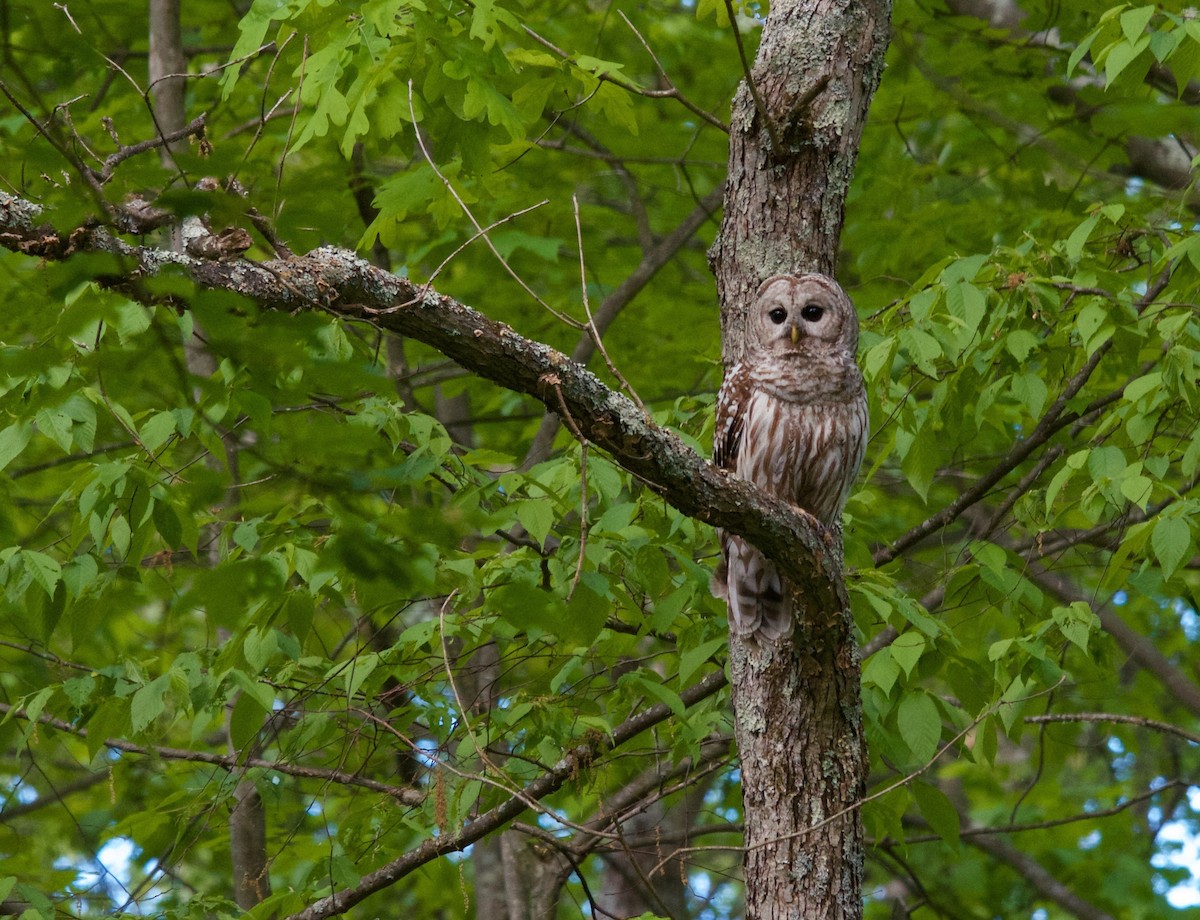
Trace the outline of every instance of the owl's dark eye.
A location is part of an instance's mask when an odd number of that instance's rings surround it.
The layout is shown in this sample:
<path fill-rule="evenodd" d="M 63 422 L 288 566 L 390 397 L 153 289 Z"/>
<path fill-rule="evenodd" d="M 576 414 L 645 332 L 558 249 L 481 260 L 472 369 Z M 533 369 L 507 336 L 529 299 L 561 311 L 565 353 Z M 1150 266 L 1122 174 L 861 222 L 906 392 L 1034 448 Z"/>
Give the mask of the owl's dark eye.
<path fill-rule="evenodd" d="M 825 311 L 822 307 L 810 304 L 802 308 L 801 313 L 802 318 L 809 322 L 815 322 L 821 319 Z"/>
<path fill-rule="evenodd" d="M 778 307 L 771 310 L 768 315 L 774 324 L 781 324 L 786 320 L 787 312 L 784 308 Z"/>

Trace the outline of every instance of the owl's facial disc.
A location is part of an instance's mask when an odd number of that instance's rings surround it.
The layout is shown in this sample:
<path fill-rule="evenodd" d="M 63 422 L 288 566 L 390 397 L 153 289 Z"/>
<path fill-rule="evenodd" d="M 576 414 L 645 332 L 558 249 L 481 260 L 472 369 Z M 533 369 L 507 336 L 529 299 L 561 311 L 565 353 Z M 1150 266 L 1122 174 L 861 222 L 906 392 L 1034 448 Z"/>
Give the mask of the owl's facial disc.
<path fill-rule="evenodd" d="M 757 293 L 749 333 L 748 347 L 760 355 L 807 361 L 823 355 L 853 356 L 857 343 L 857 319 L 852 305 L 834 280 L 818 274 L 775 275 L 761 283 Z"/>

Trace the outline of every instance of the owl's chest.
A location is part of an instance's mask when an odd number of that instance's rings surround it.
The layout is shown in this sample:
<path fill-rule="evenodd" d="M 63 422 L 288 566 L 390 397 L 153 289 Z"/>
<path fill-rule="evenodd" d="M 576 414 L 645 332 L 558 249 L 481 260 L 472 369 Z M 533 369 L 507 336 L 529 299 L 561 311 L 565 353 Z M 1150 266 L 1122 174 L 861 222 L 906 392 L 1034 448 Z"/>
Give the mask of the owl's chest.
<path fill-rule="evenodd" d="M 743 449 L 739 452 L 738 473 L 786 500 L 800 505 L 823 519 L 836 513 L 842 487 L 839 472 L 844 467 L 850 447 L 850 429 L 845 423 L 846 405 L 834 403 L 800 403 L 779 398 L 759 389 L 749 398 L 744 419 Z"/>

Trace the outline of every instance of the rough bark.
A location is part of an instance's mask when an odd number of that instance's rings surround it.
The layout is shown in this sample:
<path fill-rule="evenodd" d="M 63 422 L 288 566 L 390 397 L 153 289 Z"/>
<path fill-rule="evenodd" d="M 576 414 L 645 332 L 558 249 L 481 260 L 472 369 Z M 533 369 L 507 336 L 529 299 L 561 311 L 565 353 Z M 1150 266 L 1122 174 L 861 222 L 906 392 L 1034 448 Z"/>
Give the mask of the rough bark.
<path fill-rule="evenodd" d="M 882 73 L 890 19 L 891 1 L 791 0 L 773 4 L 765 25 L 752 77 L 765 111 L 760 111 L 745 81 L 734 99 L 731 123 L 729 168 L 722 226 L 710 254 L 722 309 L 724 359 L 728 366 L 742 354 L 745 312 L 758 285 L 770 275 L 811 270 L 834 275 L 846 199 L 867 110 Z"/>
<path fill-rule="evenodd" d="M 862 915 L 863 832 L 856 804 L 863 795 L 867 765 L 860 701 L 860 672 L 848 597 L 840 575 L 815 590 L 816 578 L 796 586 L 797 623 L 793 637 L 760 646 L 731 636 L 731 682 L 742 771 L 746 832 L 746 918 L 854 918 Z M 882 71 L 890 14 L 888 0 L 803 2 L 773 3 L 752 72 L 756 94 L 744 83 L 735 98 L 731 123 L 730 167 L 722 229 L 711 253 L 722 305 L 723 353 L 728 364 L 742 356 L 745 307 L 763 278 L 779 273 L 815 270 L 834 275 L 847 191 L 867 110 Z"/>

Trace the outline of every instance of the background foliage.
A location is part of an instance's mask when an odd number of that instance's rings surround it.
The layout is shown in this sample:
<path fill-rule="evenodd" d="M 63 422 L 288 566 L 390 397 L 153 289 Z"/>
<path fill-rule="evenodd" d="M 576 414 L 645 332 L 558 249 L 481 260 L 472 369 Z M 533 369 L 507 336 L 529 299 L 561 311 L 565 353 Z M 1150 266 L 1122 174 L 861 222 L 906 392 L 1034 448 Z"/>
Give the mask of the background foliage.
<path fill-rule="evenodd" d="M 184 298 L 188 309 L 146 308 L 104 288 L 105 258 L 44 263 L 10 252 L 0 258 L 0 586 L 0 847 L 5 911 L 32 915 L 232 915 L 229 818 L 238 782 L 249 778 L 264 800 L 272 897 L 255 915 L 291 913 L 508 800 L 579 744 L 660 703 L 674 716 L 589 764 L 506 835 L 425 865 L 362 907 L 360 915 L 486 916 L 498 893 L 542 893 L 562 917 L 625 908 L 684 918 L 739 915 L 740 790 L 724 693 L 685 706 L 680 693 L 724 666 L 724 610 L 708 594 L 714 537 L 560 430 L 553 451 L 527 453 L 543 420 L 535 402 L 470 378 L 429 349 L 316 313 L 284 315 L 180 284 L 154 292 Z M 1068 0 L 1007 5 L 897 1 L 889 63 L 865 133 L 847 213 L 840 278 L 859 306 L 874 436 L 845 527 L 871 749 L 867 916 L 1181 917 L 1200 900 L 1196 878 L 1177 852 L 1197 831 L 1197 478 L 1200 467 L 1196 206 L 1191 169 L 1200 98 L 1200 20 L 1178 3 L 1139 7 Z M 80 175 L 119 148 L 156 135 L 147 98 L 145 3 L 76 4 L 3 3 L 1 180 L 67 229 L 137 194 L 222 228 L 256 206 L 297 253 L 325 243 L 353 248 L 564 351 L 587 346 L 585 306 L 607 330 L 596 369 L 705 451 L 720 372 L 717 309 L 705 257 L 725 170 L 727 105 L 743 72 L 725 7 L 710 3 L 192 1 L 184 6 L 188 117 L 207 112 L 207 133 L 165 166 L 154 151 L 123 159 L 97 192 Z M 182 343 L 199 328 L 213 369 L 199 374 Z M 193 190 L 201 176 L 236 177 L 247 195 Z M 752 53 L 759 7 L 741 9 L 738 28 Z M 631 300 L 622 285 L 650 276 Z"/>

